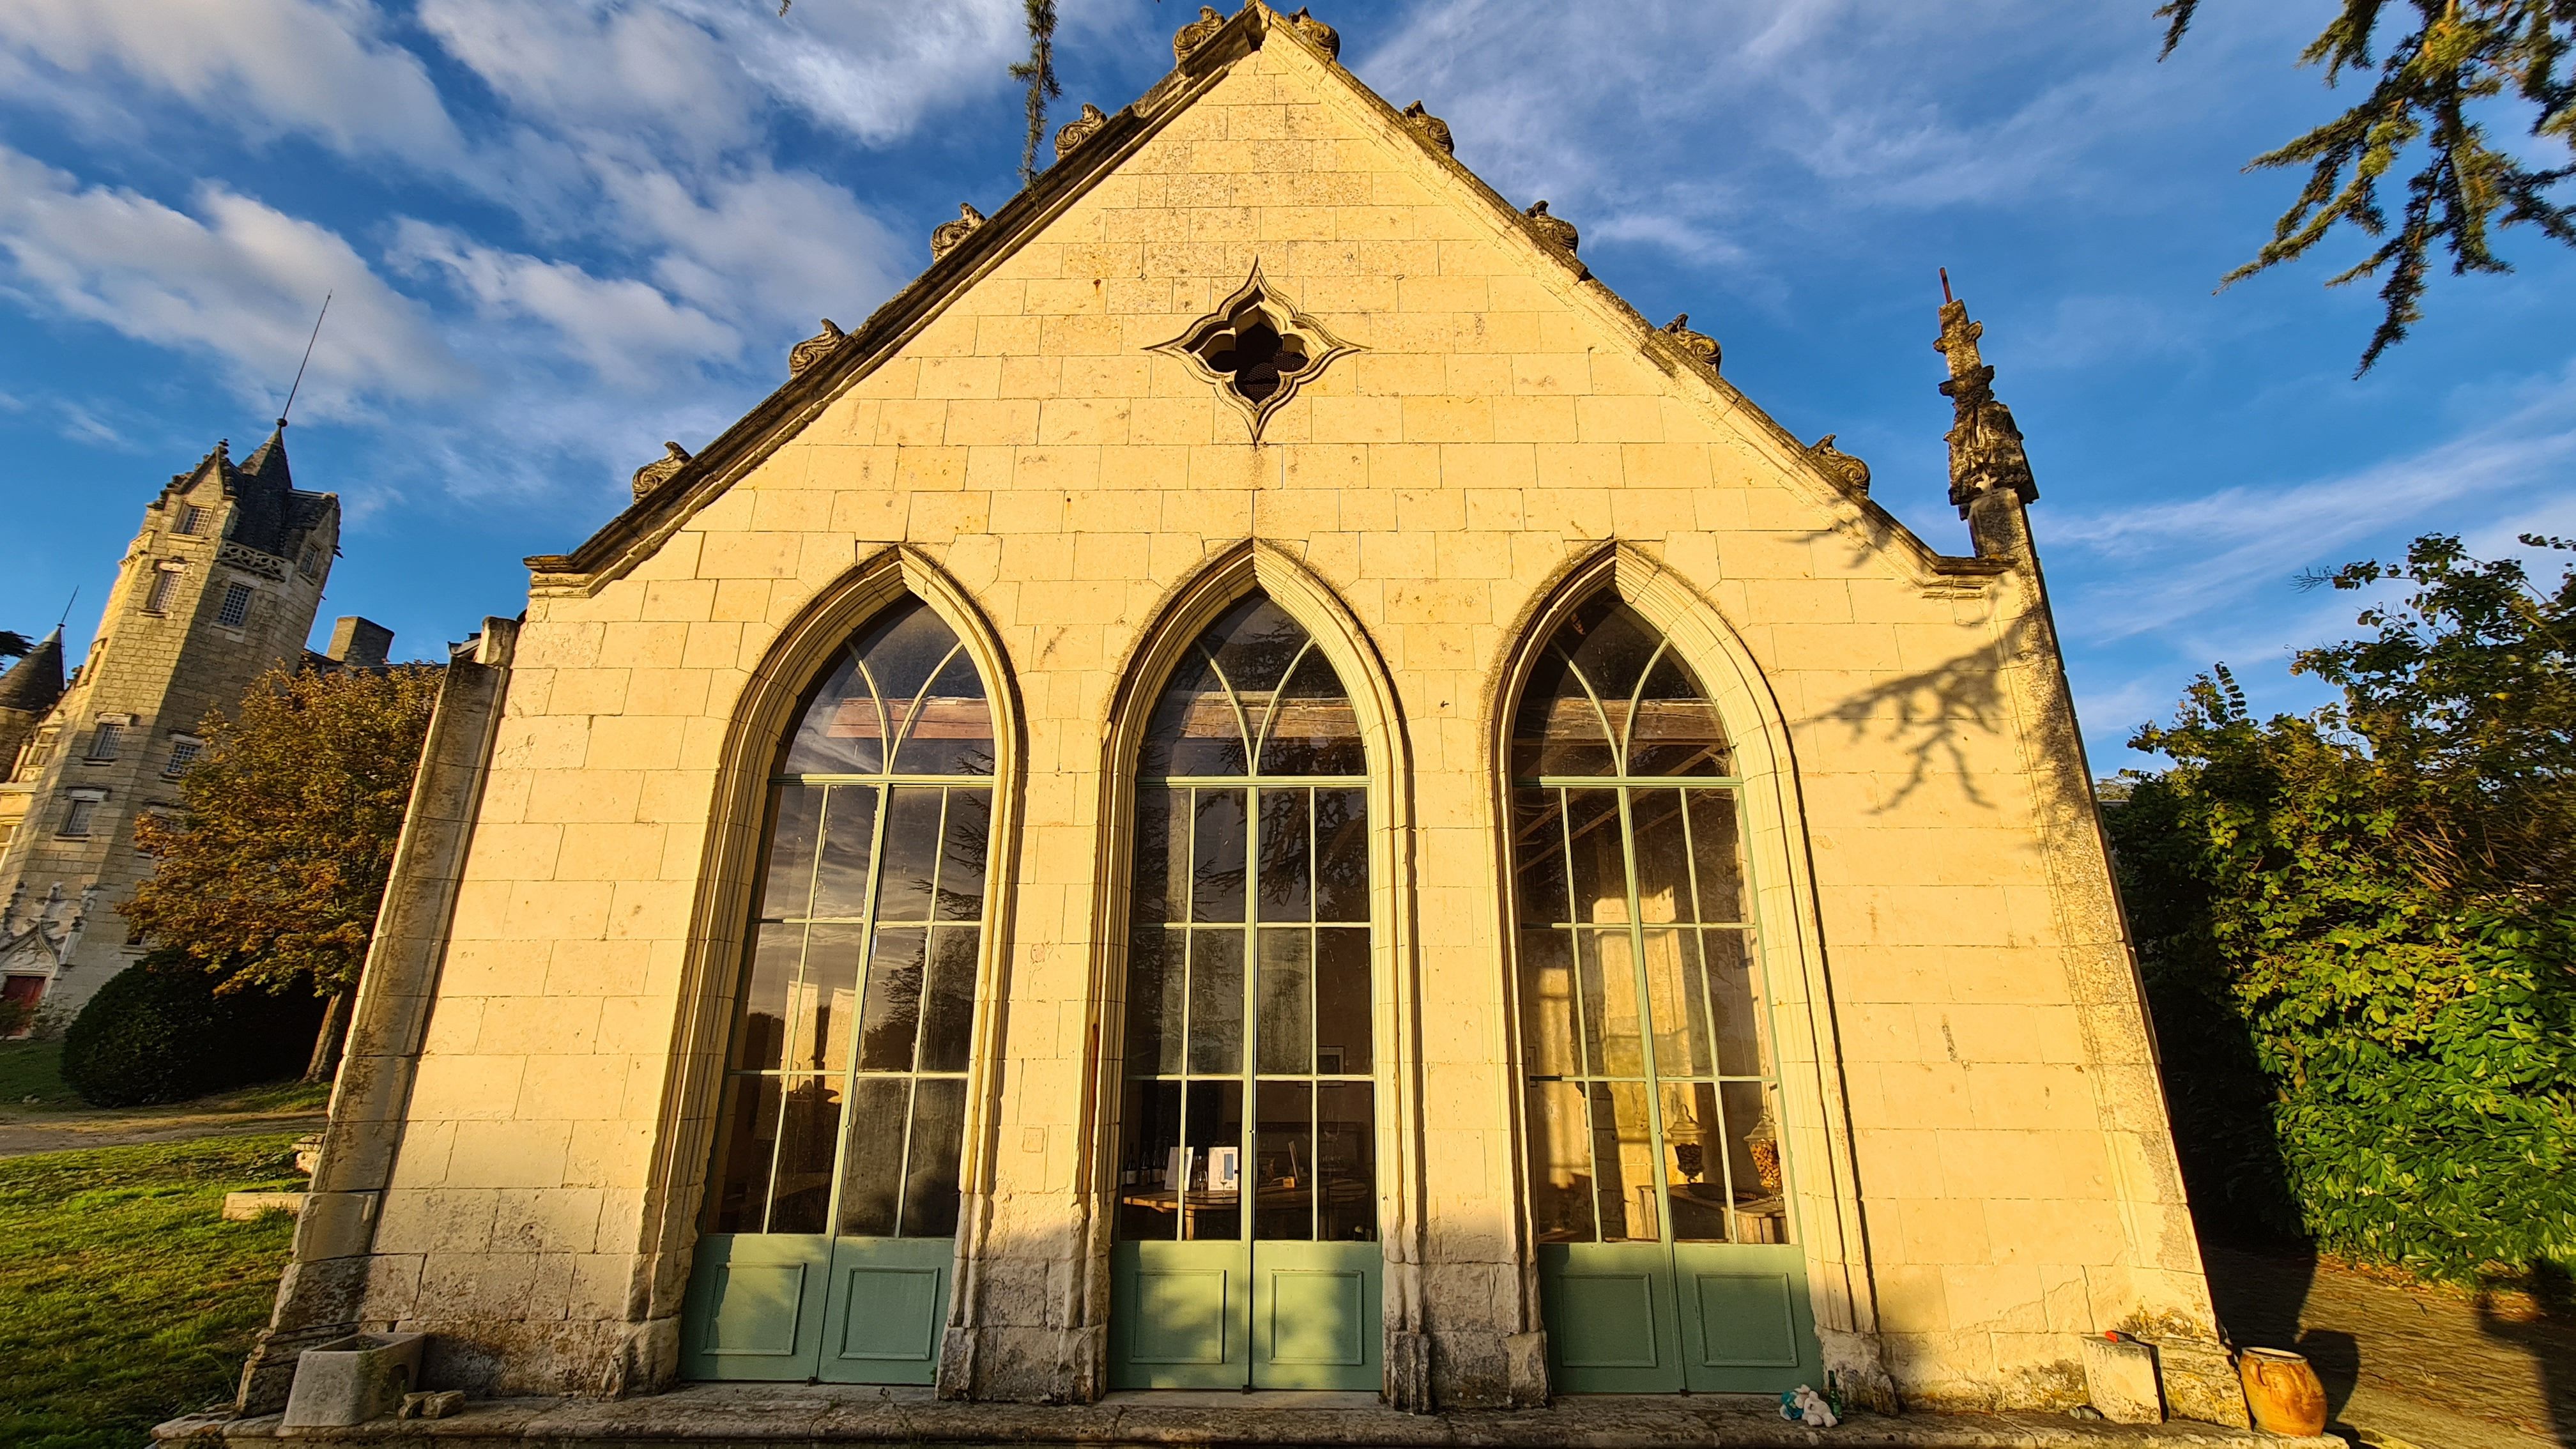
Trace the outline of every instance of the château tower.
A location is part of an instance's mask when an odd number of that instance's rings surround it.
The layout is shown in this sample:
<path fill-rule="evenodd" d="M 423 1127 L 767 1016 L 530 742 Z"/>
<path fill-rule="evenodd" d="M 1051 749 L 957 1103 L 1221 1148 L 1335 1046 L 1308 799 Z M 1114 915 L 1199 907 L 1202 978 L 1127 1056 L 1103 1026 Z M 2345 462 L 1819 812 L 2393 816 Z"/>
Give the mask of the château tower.
<path fill-rule="evenodd" d="M 179 780 L 201 747 L 195 732 L 211 708 L 233 709 L 251 681 L 274 663 L 300 660 L 335 553 L 340 514 L 337 495 L 298 490 L 290 477 L 281 421 L 266 441 L 237 465 L 221 441 L 193 470 L 174 476 L 152 503 L 122 560 L 86 659 L 65 679 L 59 630 L 0 680 L 0 737 L 0 801 L 0 984 L 10 1001 L 40 1003 L 43 1017 L 67 1019 L 99 986 L 142 954 L 116 908 L 152 868 L 133 840 L 138 818 L 177 805 Z"/>

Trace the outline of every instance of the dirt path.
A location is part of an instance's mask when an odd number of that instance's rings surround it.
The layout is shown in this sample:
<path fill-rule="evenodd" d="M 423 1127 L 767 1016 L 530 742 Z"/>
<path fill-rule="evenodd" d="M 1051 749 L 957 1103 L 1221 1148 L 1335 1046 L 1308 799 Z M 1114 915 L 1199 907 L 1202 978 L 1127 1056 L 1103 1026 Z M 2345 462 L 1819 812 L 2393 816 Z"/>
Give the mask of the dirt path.
<path fill-rule="evenodd" d="M 0 1159 L 49 1152 L 210 1137 L 320 1130 L 326 1114 L 319 1108 L 293 1112 L 255 1113 L 213 1111 L 201 1113 L 86 1111 L 0 1112 Z"/>
<path fill-rule="evenodd" d="M 2513 1294 L 2473 1293 L 2390 1283 L 2300 1257 L 2260 1255 L 2204 1244 L 2211 1289 L 2220 1316 L 2236 1344 L 2292 1348 L 2308 1356 L 2327 1388 L 2336 1431 L 2360 1443 L 2438 1449 L 2576 1449 L 2576 1312 Z"/>

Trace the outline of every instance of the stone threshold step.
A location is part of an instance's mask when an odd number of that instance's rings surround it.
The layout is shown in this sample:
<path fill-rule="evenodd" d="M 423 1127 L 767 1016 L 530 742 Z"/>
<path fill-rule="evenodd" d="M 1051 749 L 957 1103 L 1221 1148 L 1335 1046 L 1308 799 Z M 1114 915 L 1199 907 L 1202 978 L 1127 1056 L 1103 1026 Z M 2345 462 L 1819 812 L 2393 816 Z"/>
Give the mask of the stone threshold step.
<path fill-rule="evenodd" d="M 162 1444 L 203 1449 L 267 1446 L 556 1446 L 566 1449 L 748 1449 L 752 1446 L 829 1443 L 923 1446 L 1065 1445 L 1088 1449 L 1305 1445 L 1358 1449 L 1805 1449 L 1834 1444 L 1877 1449 L 2347 1449 L 2340 1438 L 2297 1439 L 2198 1423 L 2122 1426 L 2044 1413 L 1853 1415 L 1836 1428 L 1820 1430 L 1780 1419 L 1773 1400 L 1756 1396 L 1585 1396 L 1530 1411 L 1458 1410 L 1423 1416 L 1399 1412 L 1362 1396 L 1275 1394 L 1121 1394 L 1089 1406 L 943 1402 L 916 1391 L 810 1386 L 692 1386 L 661 1395 L 628 1399 L 532 1398 L 481 1400 L 442 1420 L 381 1420 L 347 1429 L 282 1428 L 278 1417 L 182 1417 L 154 1430 Z"/>

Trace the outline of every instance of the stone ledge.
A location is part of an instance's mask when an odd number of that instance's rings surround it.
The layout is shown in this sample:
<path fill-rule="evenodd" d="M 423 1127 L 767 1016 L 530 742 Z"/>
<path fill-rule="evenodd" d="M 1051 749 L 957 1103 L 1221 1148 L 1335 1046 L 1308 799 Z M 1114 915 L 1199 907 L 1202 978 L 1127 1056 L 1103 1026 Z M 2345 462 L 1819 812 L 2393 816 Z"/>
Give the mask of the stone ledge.
<path fill-rule="evenodd" d="M 2205 1424 L 2117 1425 L 2038 1413 L 1878 1415 L 1858 1412 L 1830 1431 L 1782 1421 L 1771 1400 L 1759 1396 L 1583 1397 L 1538 1410 L 1408 1414 L 1379 1405 L 1322 1405 L 1311 1395 L 1121 1395 L 1097 1405 L 1070 1407 L 933 1401 L 915 1392 L 807 1386 L 694 1386 L 658 1396 L 619 1400 L 531 1398 L 478 1401 L 453 1417 L 433 1421 L 385 1419 L 350 1429 L 284 1429 L 277 1417 L 176 1419 L 153 1431 L 162 1444 L 197 1446 L 337 1445 L 473 1447 L 482 1442 L 588 1449 L 840 1443 L 906 1445 L 1251 1446 L 1255 1445 L 1392 1446 L 1396 1449 L 1801 1449 L 1834 1444 L 1890 1449 L 2200 1449 L 2346 1449 L 2339 1438 L 2292 1439 Z"/>

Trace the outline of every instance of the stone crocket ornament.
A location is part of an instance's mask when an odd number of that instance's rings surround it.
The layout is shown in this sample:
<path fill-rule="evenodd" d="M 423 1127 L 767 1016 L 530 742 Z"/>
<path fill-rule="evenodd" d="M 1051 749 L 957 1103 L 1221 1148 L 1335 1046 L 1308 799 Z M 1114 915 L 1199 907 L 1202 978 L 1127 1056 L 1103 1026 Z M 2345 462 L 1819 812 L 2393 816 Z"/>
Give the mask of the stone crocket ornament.
<path fill-rule="evenodd" d="M 633 496 L 640 500 L 680 471 L 683 466 L 691 460 L 692 455 L 673 440 L 663 443 L 667 456 L 640 467 L 632 476 Z"/>
<path fill-rule="evenodd" d="M 828 355 L 847 335 L 829 317 L 820 319 L 821 330 L 817 335 L 799 342 L 791 350 L 788 364 L 791 378 L 798 376 Z"/>
<path fill-rule="evenodd" d="M 938 225 L 931 234 L 930 247 L 934 262 L 942 259 L 965 241 L 987 218 L 969 203 L 961 202 L 959 206 L 960 215 L 958 219 Z"/>
<path fill-rule="evenodd" d="M 1842 483 L 1852 492 L 1865 494 L 1870 486 L 1871 473 L 1867 464 L 1857 457 L 1843 452 L 1834 446 L 1837 434 L 1828 433 L 1805 450 L 1805 455 L 1824 473 Z"/>
<path fill-rule="evenodd" d="M 1087 102 L 1082 105 L 1079 117 L 1059 128 L 1053 141 L 1056 160 L 1061 161 L 1103 128 L 1109 118 L 1095 105 Z"/>
<path fill-rule="evenodd" d="M 1176 66 L 1187 58 L 1190 53 L 1215 35 L 1226 21 L 1214 7 L 1202 5 L 1199 19 L 1184 26 L 1174 34 L 1173 45 Z"/>
<path fill-rule="evenodd" d="M 1580 232 L 1574 225 L 1549 213 L 1549 203 L 1543 199 L 1535 202 L 1524 214 L 1542 236 L 1552 244 L 1570 254 L 1577 252 Z"/>
<path fill-rule="evenodd" d="M 1418 99 L 1403 110 L 1401 116 L 1407 125 L 1445 153 L 1454 155 L 1454 141 L 1450 127 L 1440 117 L 1429 114 L 1422 100 Z"/>
<path fill-rule="evenodd" d="M 1686 353 L 1713 370 L 1718 368 L 1721 354 L 1719 344 L 1711 337 L 1688 327 L 1688 313 L 1677 315 L 1660 330 L 1674 338 Z"/>
<path fill-rule="evenodd" d="M 1312 16 L 1306 7 L 1302 6 L 1289 20 L 1290 25 L 1303 37 L 1318 48 L 1328 59 L 1337 61 L 1341 43 L 1337 30 Z"/>

